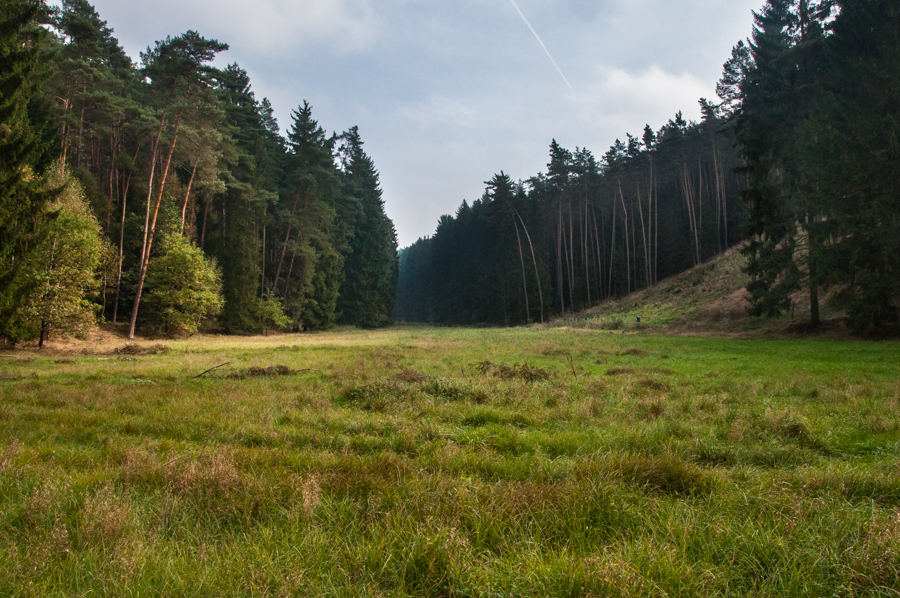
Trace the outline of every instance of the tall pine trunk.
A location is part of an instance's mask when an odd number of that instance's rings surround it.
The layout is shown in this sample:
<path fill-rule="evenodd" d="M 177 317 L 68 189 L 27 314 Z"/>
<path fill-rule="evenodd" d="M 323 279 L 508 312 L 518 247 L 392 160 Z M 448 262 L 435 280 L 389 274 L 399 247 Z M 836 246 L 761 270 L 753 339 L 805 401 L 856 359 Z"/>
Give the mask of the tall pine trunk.
<path fill-rule="evenodd" d="M 159 188 L 153 211 L 152 221 L 150 218 L 150 198 L 152 194 L 152 181 L 149 186 L 150 190 L 148 194 L 147 211 L 147 216 L 145 223 L 149 222 L 149 229 L 145 228 L 141 262 L 138 275 L 138 280 L 133 308 L 129 326 L 128 339 L 133 340 L 139 307 L 156 229 L 156 225 L 160 207 L 163 197 L 169 170 L 177 142 L 181 115 L 180 111 L 175 120 L 172 140 L 159 184 Z M 159 137 L 156 144 L 158 148 Z"/>

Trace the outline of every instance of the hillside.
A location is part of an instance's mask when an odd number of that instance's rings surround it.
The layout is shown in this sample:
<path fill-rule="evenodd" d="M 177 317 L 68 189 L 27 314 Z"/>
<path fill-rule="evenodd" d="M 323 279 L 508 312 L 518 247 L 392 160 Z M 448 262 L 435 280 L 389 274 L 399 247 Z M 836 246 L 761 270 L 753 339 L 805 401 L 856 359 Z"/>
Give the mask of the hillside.
<path fill-rule="evenodd" d="M 651 287 L 615 300 L 606 302 L 574 316 L 555 320 L 554 325 L 609 329 L 648 327 L 675 332 L 734 333 L 802 333 L 809 314 L 807 291 L 797 293 L 794 297 L 795 311 L 779 319 L 752 318 L 747 313 L 747 275 L 742 272 L 743 257 L 738 246 L 707 263 L 666 279 Z M 832 332 L 842 329 L 843 314 L 830 309 L 822 298 L 823 331 Z"/>

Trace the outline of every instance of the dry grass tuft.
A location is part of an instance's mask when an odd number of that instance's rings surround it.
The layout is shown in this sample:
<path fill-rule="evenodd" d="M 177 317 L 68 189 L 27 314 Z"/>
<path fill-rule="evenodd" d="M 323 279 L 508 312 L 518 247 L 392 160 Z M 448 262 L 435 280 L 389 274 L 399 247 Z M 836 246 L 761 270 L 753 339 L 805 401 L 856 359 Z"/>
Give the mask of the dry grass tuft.
<path fill-rule="evenodd" d="M 153 355 L 157 355 L 169 353 L 171 349 L 164 345 L 148 345 L 128 344 L 112 350 L 109 354 L 112 355 L 127 355 L 132 356 Z"/>
<path fill-rule="evenodd" d="M 265 368 L 253 367 L 227 375 L 226 379 L 234 379 L 241 380 L 253 378 L 288 376 L 295 375 L 297 372 L 286 366 L 282 365 L 276 365 Z"/>
<path fill-rule="evenodd" d="M 0 454 L 0 474 L 4 473 L 9 468 L 12 466 L 13 462 L 22 451 L 23 445 L 18 440 L 14 440 L 11 444 L 5 447 Z"/>
<path fill-rule="evenodd" d="M 403 371 L 395 376 L 395 379 L 407 383 L 420 383 L 425 382 L 431 379 L 431 377 L 422 374 L 412 369 L 404 369 Z"/>
<path fill-rule="evenodd" d="M 53 527 L 47 539 L 47 548 L 53 553 L 57 555 L 69 554 L 71 551 L 71 547 L 68 529 L 61 520 L 57 518 L 54 522 Z"/>
<path fill-rule="evenodd" d="M 313 516 L 317 508 L 321 503 L 321 497 L 322 491 L 318 481 L 317 477 L 313 475 L 308 478 L 302 485 L 303 511 L 306 517 L 308 518 Z"/>
<path fill-rule="evenodd" d="M 606 407 L 605 401 L 597 397 L 593 397 L 584 405 L 581 412 L 584 416 L 596 418 L 601 417 L 605 411 Z"/>
<path fill-rule="evenodd" d="M 202 454 L 195 458 L 191 458 L 187 455 L 180 459 L 174 459 L 165 465 L 164 476 L 169 486 L 179 492 L 188 494 L 200 492 L 221 496 L 226 496 L 239 486 L 241 478 L 238 470 L 231 455 L 224 448 L 212 455 Z"/>
<path fill-rule="evenodd" d="M 709 474 L 695 466 L 671 455 L 655 456 L 635 454 L 627 454 L 609 458 L 604 468 L 612 475 L 652 491 L 668 494 L 705 494 L 712 490 L 712 482 Z"/>
<path fill-rule="evenodd" d="M 553 372 L 546 367 L 538 368 L 525 363 L 521 365 L 517 363 L 512 366 L 507 366 L 500 364 L 495 364 L 489 361 L 483 361 L 474 365 L 475 369 L 484 374 L 493 376 L 504 380 L 517 379 L 521 379 L 530 382 L 534 382 L 548 380 L 553 377 Z"/>
<path fill-rule="evenodd" d="M 65 498 L 70 488 L 69 482 L 67 481 L 61 485 L 54 481 L 48 481 L 43 484 L 36 490 L 30 494 L 25 504 L 24 517 L 30 522 L 34 524 L 39 524 L 49 516 Z"/>
<path fill-rule="evenodd" d="M 0 382 L 11 382 L 18 381 L 24 379 L 24 376 L 17 374 L 13 373 L 9 373 L 4 370 L 0 370 Z"/>
<path fill-rule="evenodd" d="M 605 373 L 606 376 L 614 376 L 634 374 L 638 372 L 635 368 L 626 366 L 620 366 L 618 367 L 613 367 L 608 369 Z"/>
<path fill-rule="evenodd" d="M 642 419 L 649 421 L 653 421 L 662 417 L 665 413 L 665 397 L 656 397 L 642 400 L 638 404 L 638 409 Z"/>
<path fill-rule="evenodd" d="M 670 387 L 666 382 L 653 379 L 647 378 L 639 381 L 637 384 L 639 387 L 647 390 L 661 392 L 668 391 Z"/>
<path fill-rule="evenodd" d="M 82 541 L 86 544 L 100 544 L 106 546 L 112 546 L 127 535 L 132 525 L 133 518 L 127 493 L 124 497 L 116 496 L 108 486 L 86 498 L 83 511 L 83 521 L 81 529 Z"/>

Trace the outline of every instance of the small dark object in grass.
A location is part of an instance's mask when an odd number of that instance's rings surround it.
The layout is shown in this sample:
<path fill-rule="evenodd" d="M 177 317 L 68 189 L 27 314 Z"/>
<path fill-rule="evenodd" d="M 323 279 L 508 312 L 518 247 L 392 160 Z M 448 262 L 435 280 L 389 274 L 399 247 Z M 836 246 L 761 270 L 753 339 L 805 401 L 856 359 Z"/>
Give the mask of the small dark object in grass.
<path fill-rule="evenodd" d="M 430 380 L 430 377 L 410 369 L 405 369 L 394 377 L 398 380 L 407 383 L 421 383 Z"/>
<path fill-rule="evenodd" d="M 70 365 L 78 363 L 74 360 L 68 359 L 59 359 L 54 361 L 55 364 L 66 365 Z"/>
<path fill-rule="evenodd" d="M 649 353 L 643 350 L 636 348 L 629 348 L 619 353 L 620 356 L 634 356 L 645 357 L 649 355 Z"/>

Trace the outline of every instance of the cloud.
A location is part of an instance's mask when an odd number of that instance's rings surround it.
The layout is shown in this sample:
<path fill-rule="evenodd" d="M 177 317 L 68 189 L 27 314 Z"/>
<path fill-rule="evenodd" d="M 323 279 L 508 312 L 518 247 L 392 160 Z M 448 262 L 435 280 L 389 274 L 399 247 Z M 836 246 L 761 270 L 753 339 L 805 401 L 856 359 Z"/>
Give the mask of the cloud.
<path fill-rule="evenodd" d="M 243 52 L 270 56 L 301 48 L 342 52 L 353 52 L 369 47 L 377 38 L 381 25 L 373 0 L 155 0 L 151 2 L 136 0 L 94 0 L 101 17 L 108 20 L 125 42 L 146 46 L 148 35 L 156 39 L 194 29 L 205 36 L 218 38 Z M 59 5 L 59 0 L 50 1 Z"/>
<path fill-rule="evenodd" d="M 195 0 L 187 5 L 181 0 L 164 0 L 183 11 L 189 5 L 191 14 L 206 15 L 212 25 L 234 44 L 256 51 L 282 51 L 300 46 L 324 44 L 337 51 L 354 51 L 365 47 L 375 39 L 377 27 L 375 12 L 369 0 Z"/>
<path fill-rule="evenodd" d="M 433 96 L 426 102 L 416 106 L 400 108 L 399 114 L 402 118 L 410 120 L 423 126 L 430 127 L 434 125 L 448 125 L 470 129 L 476 128 L 476 119 L 478 112 L 459 103 L 449 98 L 441 96 Z"/>
<path fill-rule="evenodd" d="M 579 105 L 580 115 L 583 121 L 600 125 L 644 126 L 640 123 L 663 123 L 680 110 L 689 118 L 699 118 L 698 100 L 702 97 L 711 95 L 712 90 L 709 83 L 694 75 L 686 72 L 679 74 L 669 73 L 655 65 L 643 70 L 633 71 L 610 67 L 599 67 L 596 81 Z"/>

